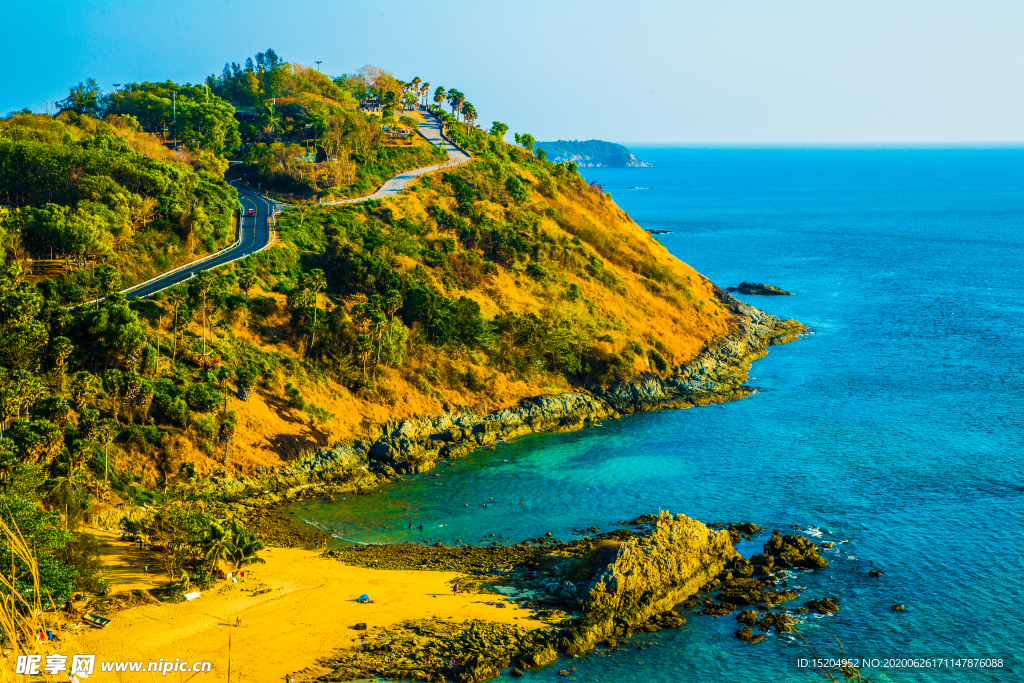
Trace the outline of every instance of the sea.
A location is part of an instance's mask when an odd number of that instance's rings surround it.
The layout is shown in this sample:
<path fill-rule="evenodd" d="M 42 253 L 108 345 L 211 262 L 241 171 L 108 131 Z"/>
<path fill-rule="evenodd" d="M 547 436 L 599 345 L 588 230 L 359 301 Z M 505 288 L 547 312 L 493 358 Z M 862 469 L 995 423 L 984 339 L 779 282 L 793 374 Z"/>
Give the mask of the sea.
<path fill-rule="evenodd" d="M 331 504 L 303 501 L 288 512 L 345 542 L 516 542 L 548 533 L 565 540 L 592 526 L 606 532 L 641 514 L 667 510 L 710 522 L 754 522 L 767 530 L 737 548 L 747 556 L 758 552 L 773 528 L 833 543 L 826 570 L 793 572 L 787 582 L 805 591 L 791 606 L 822 596 L 839 597 L 841 609 L 832 616 L 805 615 L 798 629 L 807 641 L 777 633 L 758 644 L 742 643 L 732 635 L 741 626 L 731 617 L 688 616 L 685 627 L 637 636 L 623 650 L 591 654 L 526 673 L 526 680 L 549 679 L 573 665 L 568 680 L 608 683 L 706 681 L 822 681 L 813 660 L 845 657 L 859 663 L 867 680 L 980 682 L 1020 679 L 1024 605 L 1024 148 L 702 148 L 630 145 L 653 168 L 583 170 L 675 255 L 723 287 L 748 281 L 782 286 L 794 296 L 737 296 L 757 308 L 807 324 L 811 333 L 754 363 L 748 383 L 759 390 L 748 398 L 721 405 L 634 415 L 582 431 L 520 438 L 387 485 L 378 495 L 351 496 Z"/>

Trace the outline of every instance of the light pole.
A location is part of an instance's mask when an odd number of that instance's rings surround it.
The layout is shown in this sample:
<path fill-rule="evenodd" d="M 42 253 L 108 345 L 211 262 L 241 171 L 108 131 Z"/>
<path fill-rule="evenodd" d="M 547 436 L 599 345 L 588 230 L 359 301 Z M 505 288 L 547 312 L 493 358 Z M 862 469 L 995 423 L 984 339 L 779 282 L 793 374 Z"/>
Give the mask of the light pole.
<path fill-rule="evenodd" d="M 322 62 L 322 60 L 316 60 L 315 63 L 317 64 L 318 72 L 320 72 L 320 65 Z"/>
<path fill-rule="evenodd" d="M 174 149 L 177 150 L 176 129 L 176 91 L 172 91 L 172 124 L 175 128 L 174 133 Z"/>

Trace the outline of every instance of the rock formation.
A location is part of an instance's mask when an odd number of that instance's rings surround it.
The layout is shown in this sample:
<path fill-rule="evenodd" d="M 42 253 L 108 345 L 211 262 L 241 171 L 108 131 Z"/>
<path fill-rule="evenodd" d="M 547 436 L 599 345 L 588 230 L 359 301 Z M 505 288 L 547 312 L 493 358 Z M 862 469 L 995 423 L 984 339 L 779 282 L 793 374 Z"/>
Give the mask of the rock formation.
<path fill-rule="evenodd" d="M 768 296 L 777 295 L 793 295 L 793 293 L 771 285 L 759 283 L 742 282 L 738 287 L 729 287 L 726 291 L 733 292 L 737 291 L 746 295 L 764 295 Z"/>

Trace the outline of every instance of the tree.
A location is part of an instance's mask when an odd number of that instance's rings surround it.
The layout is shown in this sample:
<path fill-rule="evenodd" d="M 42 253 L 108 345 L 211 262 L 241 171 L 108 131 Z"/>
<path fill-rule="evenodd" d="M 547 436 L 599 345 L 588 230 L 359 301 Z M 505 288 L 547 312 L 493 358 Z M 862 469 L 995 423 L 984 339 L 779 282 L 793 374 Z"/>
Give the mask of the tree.
<path fill-rule="evenodd" d="M 86 371 L 80 371 L 75 375 L 70 387 L 70 392 L 72 397 L 80 411 L 89 407 L 93 402 L 103 387 L 98 377 L 93 374 Z"/>
<path fill-rule="evenodd" d="M 318 297 L 318 293 L 326 287 L 326 281 L 323 269 L 313 269 L 302 281 L 301 288 L 312 295 L 313 315 L 313 321 L 309 345 L 306 352 L 307 357 L 311 353 L 315 340 L 315 335 L 317 327 Z"/>
<path fill-rule="evenodd" d="M 470 127 L 477 118 L 477 114 L 475 109 L 471 103 L 465 102 L 461 108 L 462 113 L 466 123 L 466 129 L 468 135 Z"/>
<path fill-rule="evenodd" d="M 433 96 L 433 100 L 436 105 L 440 106 L 442 102 L 446 101 L 446 91 L 444 87 L 438 86 L 435 91 Z"/>
<path fill-rule="evenodd" d="M 419 96 L 423 101 L 424 108 L 427 104 L 427 97 L 429 93 L 430 87 L 430 82 L 425 82 L 420 89 Z"/>
<path fill-rule="evenodd" d="M 532 135 L 527 133 L 520 136 L 519 139 L 523 147 L 532 152 L 536 141 Z"/>
<path fill-rule="evenodd" d="M 497 121 L 493 121 L 489 133 L 502 141 L 504 136 L 507 132 L 509 128 L 506 124 Z"/>
<path fill-rule="evenodd" d="M 265 547 L 258 539 L 254 533 L 246 529 L 236 519 L 232 519 L 227 522 L 232 538 L 231 546 L 228 551 L 228 558 L 238 567 L 265 563 L 265 561 L 256 554 Z"/>
<path fill-rule="evenodd" d="M 76 86 L 71 87 L 67 98 L 57 103 L 61 110 L 70 110 L 77 113 L 98 118 L 100 114 L 100 100 L 102 92 L 94 78 L 88 78 L 85 82 L 81 82 Z"/>
<path fill-rule="evenodd" d="M 172 363 L 175 363 L 177 343 L 176 338 L 177 321 L 179 313 L 185 306 L 187 302 L 187 295 L 183 288 L 179 287 L 174 287 L 170 292 L 167 298 L 167 302 L 171 306 L 173 313 L 172 350 Z"/>
<path fill-rule="evenodd" d="M 525 201 L 529 198 L 529 194 L 527 190 L 518 175 L 510 175 L 505 182 L 505 189 L 514 201 L 521 203 Z"/>
<path fill-rule="evenodd" d="M 254 271 L 251 267 L 243 267 L 239 275 L 237 280 L 239 288 L 244 292 L 245 296 L 246 306 L 249 302 L 249 292 L 251 288 L 255 286 L 257 282 L 257 278 Z"/>
<path fill-rule="evenodd" d="M 74 351 L 74 346 L 68 338 L 61 336 L 53 339 L 50 345 L 50 352 L 51 358 L 58 375 L 58 393 L 63 394 L 65 390 L 65 381 L 66 379 L 65 366 L 67 360 Z"/>
<path fill-rule="evenodd" d="M 197 297 L 201 300 L 202 308 L 203 336 L 203 351 L 202 356 L 205 360 L 206 354 L 207 306 L 207 297 L 214 284 L 216 277 L 211 271 L 202 271 L 195 279 L 194 290 Z"/>

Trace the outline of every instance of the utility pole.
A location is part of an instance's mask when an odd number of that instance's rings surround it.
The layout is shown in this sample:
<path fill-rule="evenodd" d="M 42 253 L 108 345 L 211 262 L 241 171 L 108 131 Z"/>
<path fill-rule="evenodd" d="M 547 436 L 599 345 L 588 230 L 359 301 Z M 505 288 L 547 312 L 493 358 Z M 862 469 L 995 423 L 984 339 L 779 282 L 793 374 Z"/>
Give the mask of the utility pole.
<path fill-rule="evenodd" d="M 174 133 L 174 149 L 177 150 L 176 127 L 176 91 L 172 91 L 172 124 L 175 128 Z"/>
<path fill-rule="evenodd" d="M 320 65 L 322 62 L 322 60 L 316 60 L 315 63 L 317 64 L 318 72 L 320 72 Z"/>

